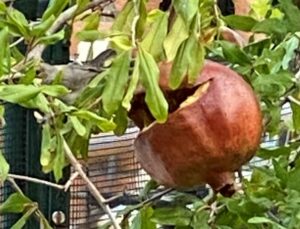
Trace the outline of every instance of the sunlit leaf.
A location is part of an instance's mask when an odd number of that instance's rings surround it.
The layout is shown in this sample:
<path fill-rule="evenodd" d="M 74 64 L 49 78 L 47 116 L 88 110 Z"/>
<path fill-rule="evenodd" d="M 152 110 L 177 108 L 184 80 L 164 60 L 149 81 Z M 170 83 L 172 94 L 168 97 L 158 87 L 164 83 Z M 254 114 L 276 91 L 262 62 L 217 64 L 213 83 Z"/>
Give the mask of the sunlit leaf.
<path fill-rule="evenodd" d="M 121 103 L 124 95 L 128 79 L 130 59 L 129 58 L 129 52 L 124 52 L 116 58 L 113 62 L 112 65 L 108 74 L 107 81 L 102 95 L 103 107 L 103 108 L 108 115 L 111 115 L 117 110 Z"/>
<path fill-rule="evenodd" d="M 144 36 L 146 37 L 142 40 L 141 45 L 144 50 L 151 54 L 154 58 L 155 59 L 160 59 L 163 53 L 163 46 L 164 38 L 166 37 L 167 33 L 168 20 L 168 16 L 166 13 L 156 10 L 157 11 L 152 11 L 150 16 L 148 17 L 152 17 L 152 22 L 150 27 L 146 34 Z"/>
<path fill-rule="evenodd" d="M 195 15 L 198 10 L 199 0 L 193 0 L 189 1 L 183 0 L 174 0 L 174 7 L 176 11 L 184 20 L 187 25 L 189 24 Z"/>
<path fill-rule="evenodd" d="M 256 20 L 251 17 L 247 16 L 235 15 L 231 15 L 224 17 L 224 21 L 225 21 L 227 25 L 234 29 L 242 30 L 243 31 L 251 31 L 251 30 L 255 25 L 257 22 Z"/>
<path fill-rule="evenodd" d="M 12 193 L 0 206 L 0 213 L 19 213 L 23 212 L 27 205 L 33 202 L 28 198 L 24 196 L 19 193 Z"/>
<path fill-rule="evenodd" d="M 175 57 L 178 50 L 183 41 L 187 39 L 189 35 L 188 30 L 181 16 L 179 14 L 176 18 L 174 23 L 164 42 L 164 48 L 166 55 L 168 61 L 172 61 Z"/>
<path fill-rule="evenodd" d="M 158 84 L 159 76 L 159 70 L 157 65 L 153 57 L 148 53 L 140 47 L 139 48 L 138 56 L 140 65 L 139 66 L 141 81 L 146 90 L 146 95 L 145 100 L 148 106 L 151 113 L 156 119 L 157 121 L 161 123 L 166 121 L 168 113 L 168 104 Z"/>
<path fill-rule="evenodd" d="M 0 152 L 0 183 L 3 183 L 6 179 L 7 178 L 10 167 L 5 158 L 2 152 Z"/>
<path fill-rule="evenodd" d="M 69 0 L 63 0 L 55 1 L 57 0 L 52 0 L 48 2 L 50 3 L 49 4 L 47 8 L 42 17 L 42 21 L 44 21 L 53 15 L 56 17 L 64 10 L 69 2 Z"/>

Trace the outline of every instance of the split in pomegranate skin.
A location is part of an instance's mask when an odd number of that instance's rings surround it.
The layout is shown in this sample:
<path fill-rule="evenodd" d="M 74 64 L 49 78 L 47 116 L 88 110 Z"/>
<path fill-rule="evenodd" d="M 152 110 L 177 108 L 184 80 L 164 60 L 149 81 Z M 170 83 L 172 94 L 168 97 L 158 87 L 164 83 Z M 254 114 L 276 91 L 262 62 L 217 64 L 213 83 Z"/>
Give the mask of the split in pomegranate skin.
<path fill-rule="evenodd" d="M 234 194 L 234 172 L 253 157 L 259 145 L 262 129 L 262 116 L 257 99 L 251 87 L 237 73 L 225 66 L 211 61 L 206 61 L 201 73 L 194 85 L 183 84 L 177 91 L 171 91 L 168 87 L 168 77 L 170 73 L 171 65 L 166 63 L 160 66 L 161 73 L 160 84 L 170 105 L 170 113 L 167 121 L 162 124 L 156 123 L 143 101 L 144 93 L 140 91 L 133 100 L 131 111 L 129 115 L 142 130 L 135 141 L 135 148 L 138 159 L 144 169 L 150 174 L 153 179 L 166 186 L 178 188 L 188 188 L 207 183 L 216 191 L 226 196 Z"/>

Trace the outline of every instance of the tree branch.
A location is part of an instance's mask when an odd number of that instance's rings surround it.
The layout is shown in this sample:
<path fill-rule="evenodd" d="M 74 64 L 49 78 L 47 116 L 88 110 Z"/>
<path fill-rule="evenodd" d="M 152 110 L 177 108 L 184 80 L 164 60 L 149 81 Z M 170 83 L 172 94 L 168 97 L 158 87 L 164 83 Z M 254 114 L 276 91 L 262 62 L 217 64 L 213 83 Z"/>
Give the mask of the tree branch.
<path fill-rule="evenodd" d="M 15 179 L 20 180 L 28 181 L 34 183 L 41 184 L 58 189 L 64 190 L 66 186 L 58 184 L 47 181 L 40 179 L 26 176 L 13 174 L 8 174 L 8 177 L 11 178 Z"/>
<path fill-rule="evenodd" d="M 109 206 L 106 203 L 105 205 L 106 201 L 105 199 L 101 194 L 93 183 L 92 183 L 83 170 L 80 163 L 78 161 L 73 154 L 69 146 L 65 140 L 63 142 L 65 153 L 71 164 L 74 168 L 79 174 L 86 183 L 87 186 L 90 192 L 96 200 L 101 207 L 109 217 L 115 229 L 121 229 Z"/>

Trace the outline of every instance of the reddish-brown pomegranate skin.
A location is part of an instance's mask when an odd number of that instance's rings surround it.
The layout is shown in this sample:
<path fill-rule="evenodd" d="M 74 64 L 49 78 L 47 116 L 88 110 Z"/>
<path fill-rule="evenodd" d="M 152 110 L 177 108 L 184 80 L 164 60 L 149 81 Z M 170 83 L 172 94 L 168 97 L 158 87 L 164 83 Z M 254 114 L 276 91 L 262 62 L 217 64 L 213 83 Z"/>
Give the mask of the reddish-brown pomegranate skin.
<path fill-rule="evenodd" d="M 157 181 L 161 184 L 171 187 L 180 188 L 191 187 L 206 183 L 210 184 L 214 190 L 218 191 L 227 186 L 233 184 L 233 172 L 239 169 L 245 163 L 251 159 L 255 153 L 260 142 L 262 127 L 262 117 L 258 102 L 252 88 L 236 73 L 227 67 L 211 61 L 206 61 L 202 71 L 194 85 L 200 85 L 209 80 L 209 86 L 207 91 L 195 102 L 177 110 L 169 115 L 168 120 L 162 124 L 155 123 L 145 129 L 140 133 L 135 141 L 135 148 L 138 159 L 144 169 Z M 161 72 L 161 87 L 165 88 L 171 65 L 166 64 L 160 66 Z"/>

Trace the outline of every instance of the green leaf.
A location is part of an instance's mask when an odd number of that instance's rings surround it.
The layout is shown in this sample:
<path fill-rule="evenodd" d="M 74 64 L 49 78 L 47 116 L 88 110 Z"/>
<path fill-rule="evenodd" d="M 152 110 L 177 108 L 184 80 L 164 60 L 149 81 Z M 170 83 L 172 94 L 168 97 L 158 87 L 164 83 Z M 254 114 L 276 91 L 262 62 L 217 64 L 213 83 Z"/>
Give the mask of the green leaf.
<path fill-rule="evenodd" d="M 3 14 L 5 14 L 7 9 L 7 8 L 4 2 L 2 1 L 0 1 L 0 15 Z"/>
<path fill-rule="evenodd" d="M 155 180 L 151 179 L 152 180 L 149 180 L 143 188 L 142 192 L 141 190 L 140 196 L 142 199 L 146 199 L 151 191 L 154 190 L 159 187 L 159 185 Z"/>
<path fill-rule="evenodd" d="M 50 125 L 47 123 L 43 125 L 42 133 L 42 137 L 41 150 L 40 162 L 42 166 L 48 166 L 51 160 L 51 132 Z"/>
<path fill-rule="evenodd" d="M 81 41 L 93 42 L 94 41 L 99 40 L 102 36 L 101 32 L 97 30 L 83 30 L 85 31 L 81 31 L 76 34 L 77 38 Z"/>
<path fill-rule="evenodd" d="M 115 31 L 123 31 L 127 33 L 132 30 L 131 29 L 132 20 L 134 16 L 134 5 L 133 1 L 127 1 L 126 5 L 125 6 L 121 12 L 120 12 L 115 20 L 113 25 L 112 28 Z"/>
<path fill-rule="evenodd" d="M 292 148 L 295 148 L 290 146 L 287 147 L 283 146 L 284 147 L 279 147 L 274 149 L 262 148 L 257 152 L 256 156 L 260 157 L 264 159 L 267 159 L 276 158 L 280 156 L 288 156 L 290 153 Z"/>
<path fill-rule="evenodd" d="M 32 85 L 23 85 L 19 84 L 21 85 L 0 85 L 0 99 L 6 101 L 13 103 L 20 103 L 25 102 L 35 97 L 40 93 L 41 89 L 36 87 Z"/>
<path fill-rule="evenodd" d="M 152 11 L 149 17 L 151 17 L 153 22 L 152 23 L 149 29 L 145 35 L 144 34 L 144 39 L 142 40 L 141 45 L 145 51 L 146 51 L 151 54 L 154 58 L 154 59 L 159 60 L 163 54 L 163 43 L 165 38 L 167 34 L 168 20 L 168 15 L 164 12 L 158 11 L 160 10 L 154 10 L 156 11 Z"/>
<path fill-rule="evenodd" d="M 174 0 L 173 5 L 174 3 L 174 7 L 178 15 L 179 14 L 183 18 L 187 26 L 191 22 L 193 18 L 196 14 L 198 10 L 199 2 L 199 0 L 193 0 L 189 1 L 183 0 Z"/>
<path fill-rule="evenodd" d="M 60 1 L 55 0 L 51 0 L 47 8 L 42 17 L 42 21 L 44 21 L 53 15 L 53 16 L 57 17 L 66 7 L 69 2 L 69 0 L 58 0 Z"/>
<path fill-rule="evenodd" d="M 3 183 L 6 179 L 7 178 L 10 167 L 5 158 L 2 152 L 0 152 L 0 184 L 2 183 L 3 185 Z"/>
<path fill-rule="evenodd" d="M 103 108 L 108 115 L 112 115 L 115 111 L 117 111 L 122 101 L 125 91 L 127 84 L 128 79 L 129 67 L 130 63 L 129 52 L 124 52 L 117 57 L 116 57 L 111 66 L 110 71 L 108 74 L 107 81 L 102 95 L 103 107 Z"/>
<path fill-rule="evenodd" d="M 56 136 L 57 142 L 56 146 L 55 157 L 53 161 L 53 172 L 55 180 L 57 183 L 63 176 L 63 169 L 65 166 L 66 161 L 65 156 L 63 145 L 63 142 L 64 140 L 61 134 L 59 132 Z"/>
<path fill-rule="evenodd" d="M 58 32 L 50 35 L 49 35 L 39 38 L 38 41 L 40 43 L 48 45 L 57 43 L 59 41 L 64 39 L 65 34 L 65 30 L 63 29 Z"/>
<path fill-rule="evenodd" d="M 134 6 L 138 8 L 138 13 L 139 15 L 138 20 L 136 26 L 136 39 L 140 39 L 144 33 L 145 29 L 145 26 L 147 18 L 147 14 L 146 3 L 148 0 L 140 0 L 138 1 L 133 1 L 136 6 Z"/>
<path fill-rule="evenodd" d="M 251 31 L 252 29 L 258 21 L 249 16 L 234 15 L 230 15 L 223 18 L 227 25 L 234 29 L 245 31 Z"/>
<path fill-rule="evenodd" d="M 193 228 L 210 229 L 210 227 L 208 223 L 209 219 L 209 212 L 203 210 L 201 211 L 199 213 L 199 211 L 194 214 L 192 220 L 191 225 Z"/>
<path fill-rule="evenodd" d="M 25 37 L 25 39 L 29 39 L 30 37 L 29 29 L 29 25 L 27 20 L 23 13 L 15 9 L 11 8 L 10 8 L 7 13 L 7 21 L 8 23 L 14 25 L 17 30 L 19 34 Z"/>
<path fill-rule="evenodd" d="M 140 210 L 133 220 L 131 229 L 155 229 L 157 228 L 155 223 L 150 221 L 150 219 L 153 213 L 153 209 L 150 207 L 145 206 L 144 208 L 140 209 Z"/>
<path fill-rule="evenodd" d="M 286 24 L 282 21 L 278 19 L 274 18 L 272 19 L 267 19 L 257 23 L 252 29 L 252 32 L 260 33 L 264 33 L 270 35 L 283 35 L 287 33 L 287 31 Z"/>
<path fill-rule="evenodd" d="M 8 74 L 10 71 L 10 64 L 11 66 L 10 57 L 9 38 L 9 32 L 8 27 L 4 27 L 4 28 L 0 30 L 0 48 L 1 46 L 0 53 L 0 76 L 2 76 L 4 74 Z"/>
<path fill-rule="evenodd" d="M 166 55 L 168 61 L 172 61 L 175 58 L 179 48 L 183 41 L 184 41 L 189 37 L 189 33 L 187 28 L 185 24 L 184 25 L 184 21 L 180 15 L 179 14 L 176 18 L 174 23 L 170 31 L 165 39 L 163 44 Z"/>
<path fill-rule="evenodd" d="M 128 112 L 131 108 L 131 101 L 134 95 L 135 90 L 138 84 L 139 78 L 139 68 L 140 62 L 139 64 L 139 59 L 138 57 L 135 61 L 134 69 L 133 70 L 127 91 L 122 102 L 122 105 Z"/>
<path fill-rule="evenodd" d="M 26 207 L 27 206 L 33 202 L 28 198 L 25 196 L 18 193 L 12 193 L 0 206 L 0 212 L 1 214 L 6 213 L 19 213 L 23 212 Z"/>
<path fill-rule="evenodd" d="M 300 23 L 299 25 L 300 17 L 300 11 L 298 7 L 294 4 L 292 0 L 280 0 L 280 7 L 281 9 L 284 13 L 287 20 L 287 27 L 288 27 L 290 32 L 295 32 L 300 31 Z"/>
<path fill-rule="evenodd" d="M 145 100 L 153 117 L 160 123 L 167 121 L 168 111 L 168 104 L 160 88 L 158 83 L 159 79 L 159 70 L 157 65 L 153 57 L 148 53 L 140 47 L 139 48 L 138 57 L 140 65 L 139 66 L 141 80 L 143 85 L 146 90 Z"/>
<path fill-rule="evenodd" d="M 171 89 L 175 89 L 179 87 L 187 74 L 188 63 L 188 59 L 189 51 L 191 51 L 187 49 L 188 44 L 188 40 L 185 40 L 180 46 L 172 66 L 172 69 L 170 74 L 169 85 Z"/>
<path fill-rule="evenodd" d="M 45 95 L 40 93 L 35 97 L 31 98 L 31 99 L 26 101 L 20 102 L 20 105 L 25 106 L 23 107 L 34 109 L 38 109 L 43 112 L 46 113 L 50 113 L 51 109 L 50 110 L 49 102 L 45 96 Z"/>
<path fill-rule="evenodd" d="M 264 217 L 260 217 L 256 216 L 257 217 L 253 217 L 248 220 L 248 223 L 253 224 L 270 224 L 275 226 L 279 229 L 286 229 L 286 228 L 275 222 L 269 219 Z"/>
<path fill-rule="evenodd" d="M 128 51 L 132 49 L 132 43 L 130 41 L 129 36 L 125 35 L 126 36 L 122 35 L 116 35 L 118 36 L 114 36 L 110 38 L 110 40 L 112 44 L 113 47 L 120 50 L 121 51 Z"/>
<path fill-rule="evenodd" d="M 290 105 L 291 103 L 292 115 L 293 123 L 293 127 L 294 127 L 296 131 L 300 131 L 300 106 L 298 104 L 291 102 Z"/>
<path fill-rule="evenodd" d="M 223 54 L 226 60 L 228 60 L 230 63 L 237 64 L 244 66 L 252 63 L 250 58 L 241 48 L 234 44 L 230 42 L 224 41 L 218 41 L 218 42 L 221 46 L 223 50 Z"/>
<path fill-rule="evenodd" d="M 92 13 L 88 15 L 88 16 L 84 18 L 83 22 L 85 23 L 84 30 L 97 30 L 99 26 L 100 20 L 100 16 L 99 11 L 96 11 Z"/>
<path fill-rule="evenodd" d="M 127 110 L 120 106 L 116 113 L 114 118 L 113 120 L 116 125 L 116 128 L 114 130 L 114 134 L 118 136 L 120 136 L 124 134 L 125 133 L 128 126 L 128 115 Z"/>
<path fill-rule="evenodd" d="M 259 75 L 252 83 L 253 86 L 256 92 L 258 92 L 261 96 L 271 98 L 277 98 L 284 95 L 287 90 L 293 85 L 292 79 L 292 75 L 287 71 L 282 71 L 275 74 L 263 75 Z"/>
<path fill-rule="evenodd" d="M 283 188 L 285 188 L 288 178 L 288 173 L 286 169 L 278 162 L 274 159 L 273 158 L 272 163 L 274 167 L 274 170 L 276 175 L 280 180 Z"/>
<path fill-rule="evenodd" d="M 193 215 L 193 214 L 189 209 L 182 207 L 169 208 L 165 207 L 166 208 L 159 208 L 155 209 L 153 214 L 150 220 L 158 224 L 165 225 L 182 226 L 186 226 L 190 225 Z"/>
<path fill-rule="evenodd" d="M 48 95 L 55 97 L 57 97 L 68 94 L 70 92 L 65 86 L 59 85 L 45 85 L 41 86 L 41 92 Z"/>
<path fill-rule="evenodd" d="M 284 48 L 286 52 L 283 58 L 282 62 L 282 66 L 284 70 L 287 70 L 290 66 L 290 61 L 294 59 L 295 57 L 295 51 L 299 46 L 299 38 L 295 36 L 294 36 L 287 41 L 283 43 Z"/>
<path fill-rule="evenodd" d="M 101 117 L 94 113 L 86 110 L 79 110 L 72 113 L 72 115 L 74 115 L 78 117 L 79 118 L 81 118 L 91 122 L 96 125 L 104 132 L 108 132 L 114 130 L 116 126 L 113 122 L 102 117 Z"/>
<path fill-rule="evenodd" d="M 69 116 L 71 122 L 75 130 L 78 134 L 80 136 L 85 136 L 87 132 L 86 128 L 84 126 L 76 116 Z"/>
<path fill-rule="evenodd" d="M 24 227 L 27 221 L 32 214 L 37 210 L 37 206 L 33 206 L 26 210 L 26 211 L 23 215 L 11 228 L 12 229 L 20 229 Z"/>
<path fill-rule="evenodd" d="M 35 37 L 39 37 L 43 35 L 48 31 L 50 27 L 53 23 L 55 20 L 56 19 L 54 15 L 51 15 L 50 17 L 38 24 L 36 25 L 32 28 L 32 35 L 37 36 Z"/>
<path fill-rule="evenodd" d="M 190 51 L 190 55 L 188 57 L 189 64 L 188 65 L 188 83 L 193 84 L 194 84 L 197 79 L 198 78 L 205 61 L 205 49 L 203 45 L 199 42 L 198 41 L 196 37 L 193 36 L 189 38 L 189 40 L 192 39 L 190 42 L 190 48 L 189 46 Z"/>

